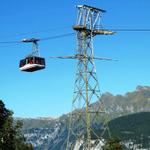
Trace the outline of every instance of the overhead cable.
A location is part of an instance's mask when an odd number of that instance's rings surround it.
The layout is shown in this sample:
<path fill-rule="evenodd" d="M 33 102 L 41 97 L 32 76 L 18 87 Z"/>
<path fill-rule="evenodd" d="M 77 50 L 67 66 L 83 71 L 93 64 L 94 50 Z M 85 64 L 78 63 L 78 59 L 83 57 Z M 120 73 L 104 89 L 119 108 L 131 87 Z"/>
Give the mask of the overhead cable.
<path fill-rule="evenodd" d="M 145 28 L 139 28 L 135 29 L 131 28 L 112 28 L 108 30 L 116 31 L 117 33 L 117 31 L 120 32 L 150 32 L 150 29 L 148 28 L 143 29 Z M 62 34 L 54 36 L 47 37 L 39 39 L 39 41 L 43 41 L 50 40 L 54 39 L 61 38 L 74 35 L 75 34 L 73 31 L 72 33 Z M 23 41 L 0 41 L 0 44 L 18 44 L 22 42 Z"/>
<path fill-rule="evenodd" d="M 4 48 L 16 46 L 20 43 L 15 43 L 13 44 L 12 44 L 0 46 L 0 48 Z"/>
<path fill-rule="evenodd" d="M 15 44 L 16 43 L 17 44 L 22 42 L 20 41 L 0 41 L 0 44 Z"/>
<path fill-rule="evenodd" d="M 66 34 L 58 35 L 44 38 L 40 39 L 40 41 L 50 40 L 53 39 L 65 37 L 70 36 L 76 34 L 74 33 L 68 33 Z"/>
<path fill-rule="evenodd" d="M 52 28 L 42 29 L 38 31 L 34 31 L 21 33 L 19 34 L 20 33 L 16 34 L 15 34 L 3 36 L 0 38 L 4 37 L 5 38 L 15 37 L 27 35 L 37 34 L 42 33 L 46 33 L 50 31 L 55 31 L 59 30 L 68 29 L 71 27 L 69 26 L 66 26 L 62 27 L 58 27 Z"/>
<path fill-rule="evenodd" d="M 68 34 L 64 34 L 53 36 L 48 37 L 39 39 L 39 41 L 52 40 L 52 39 L 61 38 L 73 35 L 76 33 L 66 33 Z M 23 41 L 0 41 L 0 44 L 18 44 L 22 42 Z"/>
<path fill-rule="evenodd" d="M 111 29 L 108 30 L 123 32 L 150 32 L 150 29 L 136 29 L 122 28 L 113 28 Z"/>

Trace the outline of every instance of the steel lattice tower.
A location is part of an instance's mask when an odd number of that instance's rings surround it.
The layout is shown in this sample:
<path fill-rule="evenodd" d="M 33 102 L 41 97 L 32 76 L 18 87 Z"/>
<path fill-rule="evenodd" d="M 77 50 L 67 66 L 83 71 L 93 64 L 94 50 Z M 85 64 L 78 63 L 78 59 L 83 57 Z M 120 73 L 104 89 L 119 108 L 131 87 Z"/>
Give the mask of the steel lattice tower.
<path fill-rule="evenodd" d="M 101 28 L 100 24 L 101 18 L 101 14 L 106 11 L 104 10 L 85 5 L 78 5 L 77 8 L 78 9 L 77 22 L 75 26 L 72 28 L 76 31 L 77 39 L 77 53 L 74 58 L 78 59 L 77 65 L 77 69 L 74 90 L 74 95 L 72 105 L 72 113 L 70 113 L 70 117 L 68 134 L 67 145 L 67 150 L 74 149 L 74 147 L 71 141 L 76 141 L 78 146 L 82 145 L 82 149 L 89 150 L 91 150 L 92 144 L 92 135 L 93 135 L 99 140 L 101 137 L 94 132 L 93 127 L 94 120 L 96 113 L 104 112 L 104 110 L 100 104 L 94 108 L 93 108 L 91 104 L 97 101 L 100 101 L 100 90 L 99 85 L 96 74 L 96 68 L 94 63 L 94 59 L 106 60 L 110 60 L 109 59 L 94 57 L 93 42 L 93 37 L 97 35 L 110 35 L 114 34 L 114 32 L 106 30 L 100 29 Z M 83 134 L 82 129 L 84 130 L 86 134 Z M 72 128 L 75 127 L 76 125 L 76 128 Z"/>

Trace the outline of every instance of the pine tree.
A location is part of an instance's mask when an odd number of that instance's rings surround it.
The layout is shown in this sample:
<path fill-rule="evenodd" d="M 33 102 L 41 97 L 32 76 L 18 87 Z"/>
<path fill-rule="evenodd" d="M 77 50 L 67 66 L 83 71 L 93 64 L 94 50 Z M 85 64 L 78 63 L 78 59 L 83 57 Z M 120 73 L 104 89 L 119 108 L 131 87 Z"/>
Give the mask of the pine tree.
<path fill-rule="evenodd" d="M 14 122 L 15 122 L 12 116 L 13 114 L 14 113 L 6 108 L 5 109 L 5 105 L 1 99 L 0 102 L 0 150 L 33 150 L 33 148 L 31 144 L 27 144 L 25 141 L 25 138 L 23 136 L 21 132 L 22 123 L 19 121 L 18 120 L 15 124 Z"/>

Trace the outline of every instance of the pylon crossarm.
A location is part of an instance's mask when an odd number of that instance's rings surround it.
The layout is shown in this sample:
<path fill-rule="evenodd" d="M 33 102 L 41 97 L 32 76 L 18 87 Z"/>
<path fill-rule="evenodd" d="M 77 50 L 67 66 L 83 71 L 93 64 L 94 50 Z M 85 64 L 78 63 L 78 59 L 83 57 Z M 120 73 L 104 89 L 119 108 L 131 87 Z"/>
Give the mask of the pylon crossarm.
<path fill-rule="evenodd" d="M 100 60 L 113 61 L 118 61 L 118 60 L 110 58 L 97 57 L 92 58 L 95 59 Z"/>
<path fill-rule="evenodd" d="M 75 59 L 75 57 L 73 56 L 51 56 L 48 58 L 59 59 Z"/>
<path fill-rule="evenodd" d="M 104 30 L 100 29 L 102 30 L 93 30 L 92 33 L 94 35 L 114 35 L 116 32 L 108 30 Z"/>
<path fill-rule="evenodd" d="M 107 11 L 99 8 L 98 8 L 86 5 L 77 5 L 77 8 L 82 8 L 87 9 L 91 11 L 95 11 L 98 12 L 96 11 L 101 12 L 103 13 Z"/>
<path fill-rule="evenodd" d="M 89 113 L 90 113 L 93 114 L 91 113 L 96 114 L 101 114 L 106 112 L 103 111 L 89 111 Z"/>
<path fill-rule="evenodd" d="M 72 59 L 83 60 L 87 59 L 92 63 L 94 59 L 97 60 L 111 61 L 118 61 L 118 60 L 110 58 L 104 58 L 106 57 L 102 58 L 104 57 L 99 57 L 87 56 L 79 54 L 75 54 L 77 55 L 67 56 L 51 56 L 48 58 L 57 59 Z"/>
<path fill-rule="evenodd" d="M 93 37 L 97 35 L 114 35 L 116 32 L 109 30 L 100 29 L 96 29 L 92 30 L 86 27 L 87 26 L 78 25 L 77 26 L 73 26 L 73 29 L 77 31 L 78 32 L 84 31 L 87 37 L 88 36 L 92 36 Z"/>

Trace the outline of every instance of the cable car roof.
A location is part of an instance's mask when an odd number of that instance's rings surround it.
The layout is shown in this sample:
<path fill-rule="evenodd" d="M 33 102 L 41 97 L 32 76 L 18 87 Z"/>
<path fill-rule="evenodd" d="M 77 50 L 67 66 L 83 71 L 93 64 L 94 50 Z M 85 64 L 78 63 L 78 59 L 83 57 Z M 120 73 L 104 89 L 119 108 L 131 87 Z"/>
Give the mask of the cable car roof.
<path fill-rule="evenodd" d="M 28 42 L 26 43 L 30 42 L 34 42 L 33 43 L 40 41 L 40 39 L 32 38 L 30 39 L 22 39 L 22 42 Z"/>

